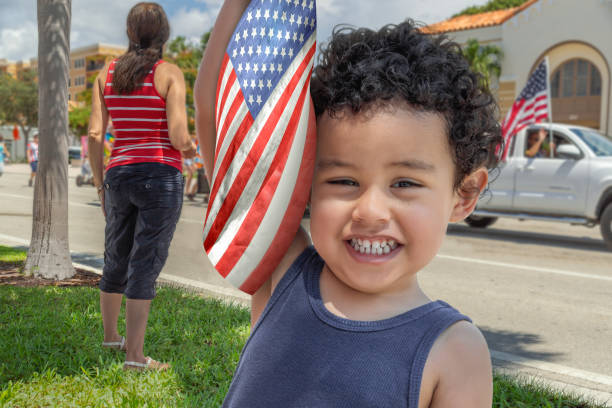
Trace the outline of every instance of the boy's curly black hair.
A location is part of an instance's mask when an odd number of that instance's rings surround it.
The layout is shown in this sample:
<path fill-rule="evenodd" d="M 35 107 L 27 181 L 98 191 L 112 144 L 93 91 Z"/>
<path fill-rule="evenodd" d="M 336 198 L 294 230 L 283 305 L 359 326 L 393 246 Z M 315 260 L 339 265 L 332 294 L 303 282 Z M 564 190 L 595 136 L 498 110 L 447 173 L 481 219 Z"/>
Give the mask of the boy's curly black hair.
<path fill-rule="evenodd" d="M 461 184 L 465 176 L 483 165 L 492 170 L 497 164 L 496 147 L 502 143 L 500 126 L 497 120 L 497 106 L 489 91 L 479 84 L 479 75 L 471 71 L 468 63 L 462 55 L 459 45 L 442 36 L 428 35 L 421 31 L 411 19 L 397 25 L 386 25 L 377 32 L 369 29 L 344 27 L 334 29 L 331 42 L 321 50 L 311 83 L 311 92 L 317 118 L 326 111 L 332 117 L 347 110 L 356 113 L 404 102 L 417 111 L 439 113 L 447 121 L 448 137 L 455 166 L 454 188 L 469 194 Z"/>

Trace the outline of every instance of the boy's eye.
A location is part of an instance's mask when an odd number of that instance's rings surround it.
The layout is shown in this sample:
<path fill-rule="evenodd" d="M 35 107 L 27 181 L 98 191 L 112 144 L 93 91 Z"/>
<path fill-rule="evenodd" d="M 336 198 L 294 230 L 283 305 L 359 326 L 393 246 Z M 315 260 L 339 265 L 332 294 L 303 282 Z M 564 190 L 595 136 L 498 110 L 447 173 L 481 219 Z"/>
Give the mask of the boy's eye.
<path fill-rule="evenodd" d="M 328 182 L 329 184 L 345 186 L 358 186 L 358 184 L 356 181 L 349 179 L 335 179 L 333 180 L 329 180 Z"/>
<path fill-rule="evenodd" d="M 421 185 L 417 183 L 410 180 L 398 180 L 391 185 L 392 188 L 404 188 L 417 187 L 421 187 Z"/>

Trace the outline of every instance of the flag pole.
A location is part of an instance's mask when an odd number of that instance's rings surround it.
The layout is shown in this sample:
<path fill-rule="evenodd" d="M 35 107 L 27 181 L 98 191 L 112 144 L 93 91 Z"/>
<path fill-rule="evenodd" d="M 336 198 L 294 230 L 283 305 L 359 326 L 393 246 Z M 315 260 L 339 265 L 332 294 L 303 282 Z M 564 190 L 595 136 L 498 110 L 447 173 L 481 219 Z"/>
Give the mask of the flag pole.
<path fill-rule="evenodd" d="M 550 76 L 551 72 L 550 71 L 549 59 L 548 56 L 545 56 L 546 78 L 547 99 L 548 111 L 549 133 L 549 157 L 552 158 L 553 156 L 553 142 L 552 117 L 552 101 L 551 97 Z"/>

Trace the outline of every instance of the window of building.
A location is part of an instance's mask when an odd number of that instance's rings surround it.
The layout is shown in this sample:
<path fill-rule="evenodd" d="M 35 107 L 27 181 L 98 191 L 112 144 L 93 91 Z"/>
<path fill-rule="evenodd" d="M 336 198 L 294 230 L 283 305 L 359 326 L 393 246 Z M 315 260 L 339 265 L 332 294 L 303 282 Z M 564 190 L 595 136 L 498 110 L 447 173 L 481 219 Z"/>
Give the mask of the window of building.
<path fill-rule="evenodd" d="M 83 76 L 79 76 L 74 79 L 74 86 L 81 86 L 85 85 L 85 77 Z"/>
<path fill-rule="evenodd" d="M 574 59 L 563 63 L 553 74 L 551 78 L 551 95 L 553 98 L 562 97 L 591 96 L 601 95 L 601 77 L 597 67 L 588 61 L 583 59 Z"/>
<path fill-rule="evenodd" d="M 600 128 L 602 81 L 602 77 L 597 67 L 588 60 L 581 58 L 576 58 L 567 61 L 560 65 L 552 74 L 550 79 L 553 121 L 573 124 L 596 128 Z"/>
<path fill-rule="evenodd" d="M 74 67 L 75 69 L 82 68 L 85 66 L 85 58 L 79 58 L 81 59 L 76 59 L 74 62 Z"/>

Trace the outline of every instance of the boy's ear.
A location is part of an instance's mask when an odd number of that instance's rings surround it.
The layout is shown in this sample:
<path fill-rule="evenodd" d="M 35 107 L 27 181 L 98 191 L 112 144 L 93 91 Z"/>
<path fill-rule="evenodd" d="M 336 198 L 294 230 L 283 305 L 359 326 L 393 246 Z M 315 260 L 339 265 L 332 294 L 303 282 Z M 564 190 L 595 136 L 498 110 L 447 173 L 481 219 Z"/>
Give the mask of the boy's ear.
<path fill-rule="evenodd" d="M 455 202 L 451 213 L 450 222 L 458 222 L 463 220 L 471 214 L 475 207 L 482 192 L 486 186 L 488 181 L 488 171 L 485 167 L 481 167 L 466 176 L 455 195 Z"/>

